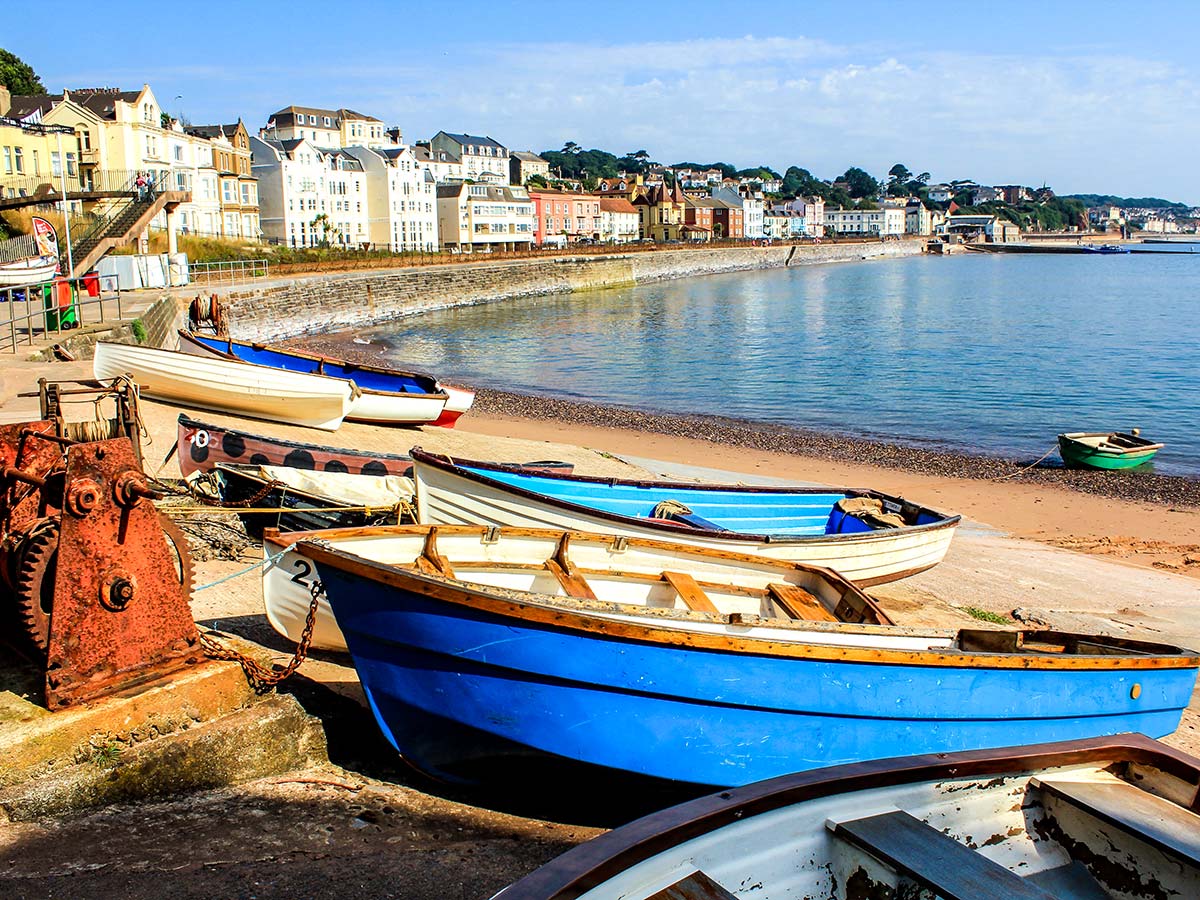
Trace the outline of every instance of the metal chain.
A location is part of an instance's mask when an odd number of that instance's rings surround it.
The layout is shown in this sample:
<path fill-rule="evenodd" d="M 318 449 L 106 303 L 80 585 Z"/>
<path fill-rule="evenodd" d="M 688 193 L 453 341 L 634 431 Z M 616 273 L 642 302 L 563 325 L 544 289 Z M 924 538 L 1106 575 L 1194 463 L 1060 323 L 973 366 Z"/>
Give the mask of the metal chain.
<path fill-rule="evenodd" d="M 310 589 L 312 598 L 300 640 L 291 661 L 284 667 L 274 664 L 269 669 L 256 660 L 230 648 L 224 646 L 208 635 L 201 634 L 200 641 L 205 654 L 211 658 L 235 661 L 241 665 L 256 692 L 263 693 L 292 675 L 306 659 L 312 639 L 320 597 L 325 594 L 324 585 L 319 581 L 314 581 Z"/>

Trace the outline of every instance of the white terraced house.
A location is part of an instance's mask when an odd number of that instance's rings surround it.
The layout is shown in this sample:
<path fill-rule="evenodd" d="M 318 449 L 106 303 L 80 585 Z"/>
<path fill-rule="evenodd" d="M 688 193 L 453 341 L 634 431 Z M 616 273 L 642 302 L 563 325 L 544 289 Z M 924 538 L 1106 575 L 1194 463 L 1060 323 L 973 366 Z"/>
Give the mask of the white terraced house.
<path fill-rule="evenodd" d="M 508 183 L 510 176 L 510 151 L 492 138 L 463 134 L 456 134 L 439 131 L 429 142 L 430 151 L 445 151 L 459 159 L 462 167 L 461 178 L 473 180 L 494 180 L 500 183 Z M 489 178 L 489 174 L 498 178 Z"/>
<path fill-rule="evenodd" d="M 382 120 L 344 108 L 334 110 L 293 105 L 282 109 L 272 115 L 259 135 L 264 139 L 281 141 L 308 140 L 320 147 L 338 147 L 363 146 L 371 148 L 396 146 L 398 142 L 388 132 Z"/>
<path fill-rule="evenodd" d="M 519 186 L 461 183 L 437 185 L 439 235 L 443 247 L 455 252 L 486 252 L 494 248 L 498 250 L 527 249 L 535 239 L 535 215 L 533 202 L 525 188 Z"/>
<path fill-rule="evenodd" d="M 369 211 L 365 175 L 362 164 L 345 150 L 338 148 L 321 148 L 307 140 L 276 141 L 250 138 L 254 161 L 253 172 L 258 180 L 261 209 L 261 226 L 266 237 L 290 246 L 307 247 L 329 244 L 346 247 L 362 247 L 371 243 L 368 228 Z"/>
<path fill-rule="evenodd" d="M 433 252 L 438 249 L 438 218 L 436 180 L 429 168 L 421 164 L 408 146 L 386 148 L 349 147 L 344 151 L 359 161 L 363 168 L 366 179 L 369 239 L 374 249 Z"/>

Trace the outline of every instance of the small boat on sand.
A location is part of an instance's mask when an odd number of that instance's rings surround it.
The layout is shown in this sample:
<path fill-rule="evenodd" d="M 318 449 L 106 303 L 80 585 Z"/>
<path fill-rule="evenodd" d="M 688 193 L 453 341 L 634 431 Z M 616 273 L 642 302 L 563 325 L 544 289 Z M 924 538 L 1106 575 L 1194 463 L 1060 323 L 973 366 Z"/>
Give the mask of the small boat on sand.
<path fill-rule="evenodd" d="M 426 527 L 404 533 L 369 528 L 348 544 L 327 531 L 292 545 L 312 568 L 288 577 L 320 579 L 382 732 L 407 761 L 437 778 L 525 785 L 512 771 L 526 770 L 539 790 L 569 788 L 580 777 L 634 776 L 689 790 L 736 785 L 821 766 L 877 759 L 897 750 L 933 753 L 1136 731 L 1159 737 L 1175 730 L 1192 694 L 1200 658 L 1179 647 L 1098 635 L 1048 631 L 946 630 L 884 625 L 867 597 L 827 570 L 664 542 L 531 529 Z"/>
<path fill-rule="evenodd" d="M 795 774 L 697 799 L 647 816 L 576 847 L 501 891 L 492 900 L 727 900 L 737 897 L 860 900 L 867 898 L 939 897 L 954 900 L 1105 900 L 1136 897 L 1200 897 L 1200 820 L 1194 800 L 1200 787 L 1200 760 L 1137 734 L 1098 739 L 878 760 Z"/>
<path fill-rule="evenodd" d="M 251 363 L 292 371 L 312 373 L 353 380 L 361 392 L 347 418 L 379 424 L 412 425 L 430 424 L 451 427 L 473 402 L 474 393 L 461 388 L 446 388 L 431 375 L 313 355 L 289 349 L 179 330 L 181 349 L 188 352 L 217 354 Z"/>
<path fill-rule="evenodd" d="M 831 568 L 861 586 L 890 582 L 930 568 L 943 560 L 959 519 L 877 491 L 836 488 L 767 487 L 627 480 L 532 472 L 503 464 L 445 457 L 415 448 L 410 451 L 413 458 L 419 521 L 426 524 L 486 524 L 502 526 L 549 527 L 657 539 Z"/>
<path fill-rule="evenodd" d="M 199 356 L 146 346 L 99 341 L 96 345 L 93 366 L 94 377 L 104 382 L 129 374 L 144 396 L 227 413 L 333 431 L 340 427 L 358 392 L 353 382 L 318 375 L 293 372 L 212 356 Z"/>
<path fill-rule="evenodd" d="M 264 559 L 283 553 L 283 558 L 264 569 L 263 590 L 268 618 L 280 633 L 298 642 L 311 599 L 309 585 L 295 574 L 311 572 L 312 566 L 294 547 L 301 540 L 314 540 L 381 563 L 422 566 L 431 532 L 443 554 L 451 554 L 457 571 L 467 578 L 490 583 L 513 575 L 521 585 L 537 583 L 546 591 L 554 587 L 555 572 L 539 554 L 569 539 L 577 557 L 612 545 L 612 538 L 536 529 L 499 529 L 476 526 L 418 526 L 283 533 L 274 528 L 264 533 Z M 709 598 L 722 612 L 784 610 L 786 598 L 773 605 L 762 598 L 767 575 L 776 579 L 776 594 L 792 581 L 805 591 L 825 598 L 798 607 L 821 621 L 849 621 L 891 625 L 891 620 L 869 597 L 831 573 L 811 567 L 765 561 L 743 556 L 696 549 L 666 542 L 634 540 L 620 553 L 619 566 L 622 572 L 649 570 L 660 576 L 665 566 L 680 569 L 692 577 L 715 572 L 731 584 L 741 584 L 744 589 L 731 598 L 728 590 L 711 592 Z M 314 646 L 345 651 L 347 646 L 326 600 L 318 607 L 318 623 Z M 687 607 L 688 596 L 677 595 L 664 586 L 654 601 L 655 606 Z M 529 560 L 519 556 L 532 546 L 536 552 Z M 745 593 L 753 585 L 760 595 Z"/>
<path fill-rule="evenodd" d="M 185 478 L 196 471 L 209 471 L 220 463 L 266 466 L 281 466 L 318 471 L 380 476 L 395 475 L 411 477 L 412 458 L 405 454 L 393 454 L 310 444 L 250 433 L 229 426 L 199 421 L 181 413 L 178 418 L 178 455 L 180 471 Z"/>
<path fill-rule="evenodd" d="M 31 220 L 32 234 L 19 236 L 0 241 L 0 288 L 36 284 L 51 281 L 59 270 L 59 258 L 57 234 L 50 222 L 40 216 L 33 216 Z"/>
<path fill-rule="evenodd" d="M 248 535 L 261 539 L 265 528 L 275 528 L 286 532 L 399 523 L 412 509 L 413 484 L 409 478 L 398 475 L 370 475 L 312 471 L 281 466 L 264 466 L 218 463 L 211 476 L 218 497 L 225 506 L 246 508 L 238 513 Z"/>
<path fill-rule="evenodd" d="M 1135 468 L 1148 462 L 1166 445 L 1141 438 L 1139 430 L 1135 428 L 1129 432 L 1089 433 L 1081 432 L 1060 434 L 1058 438 L 1060 453 L 1066 467 L 1117 470 Z"/>

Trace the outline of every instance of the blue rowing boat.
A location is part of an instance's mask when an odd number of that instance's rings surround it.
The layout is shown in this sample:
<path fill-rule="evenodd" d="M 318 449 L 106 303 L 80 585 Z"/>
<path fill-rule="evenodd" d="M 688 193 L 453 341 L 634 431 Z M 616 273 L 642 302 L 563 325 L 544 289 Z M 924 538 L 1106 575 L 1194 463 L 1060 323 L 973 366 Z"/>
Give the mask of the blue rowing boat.
<path fill-rule="evenodd" d="M 426 524 L 474 524 L 527 527 L 550 527 L 670 541 L 828 567 L 863 587 L 896 580 L 931 568 L 944 558 L 960 519 L 881 492 L 842 488 L 774 487 L 627 480 L 548 473 L 532 473 L 512 465 L 449 457 L 412 448 L 419 521 Z"/>
<path fill-rule="evenodd" d="M 347 419 L 384 424 L 425 424 L 451 426 L 471 404 L 474 394 L 463 389 L 444 386 L 432 375 L 366 364 L 358 364 L 330 357 L 312 355 L 289 349 L 179 330 L 181 350 L 199 355 L 215 355 L 251 364 L 290 371 L 318 374 L 352 381 L 359 391 Z"/>
<path fill-rule="evenodd" d="M 854 620 L 809 621 L 776 562 L 677 546 L 649 572 L 624 556 L 652 552 L 660 542 L 576 534 L 553 539 L 531 529 L 453 529 L 456 545 L 430 527 L 420 554 L 399 552 L 398 537 L 366 528 L 358 538 L 363 556 L 344 540 L 295 545 L 325 589 L 375 717 L 389 742 L 416 768 L 448 780 L 500 782 L 533 760 L 544 774 L 585 764 L 596 775 L 633 775 L 695 787 L 725 787 L 812 768 L 910 753 L 934 753 L 1131 732 L 1160 736 L 1174 732 L 1191 697 L 1199 661 L 1189 650 L 1141 641 L 1054 632 L 913 629 L 868 623 L 861 600 Z M 733 613 L 707 595 L 732 592 L 746 595 Z M 837 612 L 848 596 L 844 587 L 820 605 Z M 779 613 L 776 596 L 801 617 Z"/>

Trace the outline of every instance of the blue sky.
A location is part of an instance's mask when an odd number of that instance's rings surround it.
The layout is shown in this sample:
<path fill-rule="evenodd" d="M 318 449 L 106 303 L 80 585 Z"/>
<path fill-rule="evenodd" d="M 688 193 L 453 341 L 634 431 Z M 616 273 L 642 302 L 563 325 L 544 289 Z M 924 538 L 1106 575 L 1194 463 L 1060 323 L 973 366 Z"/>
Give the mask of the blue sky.
<path fill-rule="evenodd" d="M 620 153 L 645 148 L 657 162 L 724 160 L 736 164 L 802 165 L 821 177 L 833 177 L 855 164 L 881 176 L 896 161 L 941 180 L 970 177 L 986 183 L 1048 184 L 1061 193 L 1106 192 L 1132 196 L 1155 195 L 1200 205 L 1200 60 L 1200 2 L 1028 2 L 943 4 L 874 2 L 638 3 L 601 4 L 313 2 L 166 5 L 126 1 L 98 17 L 94 2 L 28 5 L 0 29 L 0 45 L 31 63 L 49 88 L 102 85 L 133 89 L 148 81 L 167 108 L 198 124 L 243 118 L 252 130 L 285 105 L 346 106 L 400 125 L 409 141 L 443 130 L 489 134 L 516 150 L 558 148 L 567 140 Z"/>

